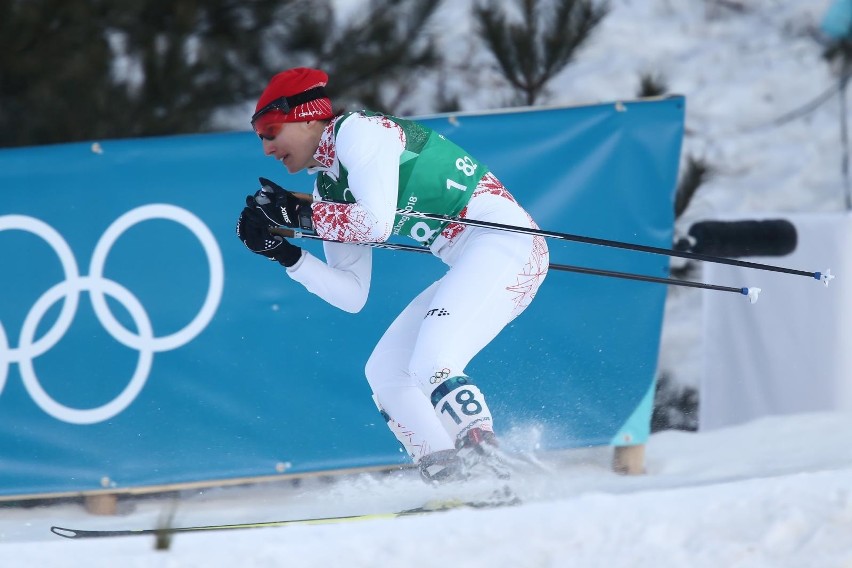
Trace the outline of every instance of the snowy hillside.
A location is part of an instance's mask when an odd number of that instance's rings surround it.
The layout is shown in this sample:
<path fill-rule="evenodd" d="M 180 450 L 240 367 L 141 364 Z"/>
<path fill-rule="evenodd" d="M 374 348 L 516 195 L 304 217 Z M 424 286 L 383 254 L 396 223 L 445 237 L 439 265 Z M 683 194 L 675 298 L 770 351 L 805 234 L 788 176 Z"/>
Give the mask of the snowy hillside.
<path fill-rule="evenodd" d="M 170 552 L 154 551 L 151 538 L 134 537 L 76 542 L 55 537 L 47 529 L 53 524 L 82 528 L 151 528 L 173 504 L 168 498 L 129 501 L 117 517 L 87 515 L 77 502 L 42 508 L 0 508 L 0 566 L 55 567 L 351 567 L 460 568 L 621 567 L 852 568 L 852 452 L 849 448 L 852 414 L 816 414 L 763 419 L 743 426 L 704 433 L 665 432 L 652 436 L 647 449 L 647 476 L 621 477 L 610 472 L 608 447 L 549 457 L 554 473 L 527 473 L 513 482 L 525 505 L 494 510 L 461 510 L 409 518 L 175 536 Z M 661 75 L 672 91 L 687 96 L 687 136 L 683 153 L 705 158 L 718 172 L 700 191 L 679 225 L 681 231 L 697 220 L 733 213 L 840 211 L 843 207 L 837 96 L 809 115 L 777 125 L 773 123 L 831 88 L 835 81 L 812 35 L 830 0 L 741 0 L 742 12 L 699 0 L 611 0 L 612 10 L 578 59 L 551 86 L 550 104 L 579 104 L 635 98 L 641 72 Z M 419 505 L 436 493 L 405 474 L 382 478 L 359 476 L 333 484 L 318 482 L 212 490 L 186 496 L 177 506 L 175 525 L 279 520 L 294 517 L 381 512 Z M 456 93 L 465 88 L 464 111 L 499 108 L 510 95 L 488 69 L 490 57 L 468 42 L 470 0 L 445 3 L 433 27 L 469 69 L 447 78 Z M 701 330 L 701 292 L 674 290 L 667 304 L 660 367 L 685 385 L 700 382 Z M 429 113 L 432 94 L 426 89 L 410 102 L 415 113 Z M 362 0 L 337 0 L 353 12 Z"/>
<path fill-rule="evenodd" d="M 753 0 L 726 3 L 744 6 L 741 11 L 715 6 L 724 2 L 659 0 L 612 0 L 610 12 L 575 59 L 549 86 L 548 104 L 581 104 L 635 98 L 642 72 L 662 77 L 671 91 L 687 97 L 687 134 L 684 151 L 707 159 L 721 171 L 714 181 L 702 189 L 691 213 L 692 218 L 732 211 L 828 211 L 842 208 L 837 97 L 807 117 L 775 128 L 773 121 L 811 101 L 836 83 L 814 36 L 830 0 Z M 464 89 L 463 111 L 501 107 L 510 94 L 494 74 L 491 54 L 470 47 L 468 62 L 490 70 L 475 76 L 456 76 L 457 84 L 450 89 Z M 470 21 L 463 17 L 470 2 L 447 3 L 435 23 L 446 46 L 453 45 L 462 53 L 466 52 L 459 45 Z M 485 88 L 469 89 L 469 83 Z"/>

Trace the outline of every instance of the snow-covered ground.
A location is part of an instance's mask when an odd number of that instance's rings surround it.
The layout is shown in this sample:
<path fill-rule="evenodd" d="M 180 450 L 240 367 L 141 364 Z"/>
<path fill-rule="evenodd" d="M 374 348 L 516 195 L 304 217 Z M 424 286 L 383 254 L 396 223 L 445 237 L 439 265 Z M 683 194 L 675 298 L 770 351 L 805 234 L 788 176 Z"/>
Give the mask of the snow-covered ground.
<path fill-rule="evenodd" d="M 175 535 L 168 551 L 154 550 L 155 538 L 138 536 L 74 541 L 55 536 L 48 531 L 51 524 L 75 528 L 151 528 L 172 508 L 172 499 L 149 499 L 123 503 L 119 516 L 99 517 L 87 514 L 81 505 L 69 503 L 40 509 L 0 509 L 0 566 L 67 568 L 218 567 L 263 568 L 274 566 L 372 568 L 379 566 L 493 568 L 601 567 L 758 568 L 852 568 L 852 453 L 848 446 L 852 415 L 826 413 L 761 419 L 747 425 L 700 434 L 671 431 L 653 435 L 647 449 L 647 476 L 623 477 L 609 471 L 610 452 L 602 448 L 570 452 L 547 460 L 551 473 L 526 472 L 513 480 L 513 487 L 526 504 L 498 509 L 455 510 L 415 517 Z M 385 477 L 361 475 L 330 483 L 323 481 L 211 490 L 185 496 L 176 506 L 175 525 L 281 520 L 309 516 L 380 512 L 419 505 L 430 498 L 453 495 L 457 489 L 430 490 L 409 471 Z"/>
<path fill-rule="evenodd" d="M 133 528 L 152 527 L 174 505 L 170 499 L 147 499 L 124 503 L 119 516 L 98 517 L 87 514 L 79 504 L 67 503 L 44 508 L 0 508 L 0 566 L 93 567 L 335 566 L 464 567 L 761 567 L 852 568 L 852 454 L 848 441 L 852 415 L 828 413 L 768 418 L 733 428 L 703 433 L 666 432 L 652 436 L 647 449 L 647 476 L 623 477 L 610 473 L 608 448 L 576 451 L 547 459 L 555 472 L 522 474 L 513 482 L 525 505 L 493 510 L 459 510 L 426 516 L 333 525 L 307 525 L 176 536 L 169 552 L 153 551 L 151 538 L 134 537 L 94 541 L 67 541 L 49 533 L 49 526 Z M 641 73 L 661 74 L 673 92 L 687 95 L 686 153 L 707 159 L 718 173 L 702 187 L 680 225 L 683 231 L 695 220 L 731 213 L 840 211 L 843 207 L 837 96 L 807 116 L 776 126 L 773 122 L 829 90 L 834 80 L 812 35 L 830 0 L 743 0 L 744 13 L 697 0 L 611 0 L 612 11 L 577 60 L 551 84 L 550 104 L 578 104 L 634 97 Z M 421 504 L 436 492 L 403 474 L 380 478 L 360 476 L 330 484 L 322 481 L 213 490 L 186 495 L 178 502 L 174 524 L 207 524 L 384 511 Z M 701 293 L 681 290 L 669 295 L 660 366 L 682 384 L 699 384 Z M 466 63 L 487 63 L 488 57 L 463 43 L 470 0 L 445 3 L 435 27 Z M 464 110 L 496 108 L 508 98 L 491 72 L 453 74 L 450 84 L 465 87 Z M 360 0 L 337 0 L 351 9 Z M 432 110 L 414 105 L 415 114 Z"/>

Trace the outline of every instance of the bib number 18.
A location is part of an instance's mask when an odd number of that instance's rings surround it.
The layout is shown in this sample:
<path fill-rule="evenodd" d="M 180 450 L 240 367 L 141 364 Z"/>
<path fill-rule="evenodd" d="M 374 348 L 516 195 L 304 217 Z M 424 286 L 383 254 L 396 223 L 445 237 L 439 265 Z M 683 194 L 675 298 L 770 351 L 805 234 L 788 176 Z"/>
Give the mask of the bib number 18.
<path fill-rule="evenodd" d="M 454 409 L 449 400 L 445 401 L 440 410 L 442 414 L 446 414 L 457 424 L 461 424 L 462 420 L 457 411 L 459 411 L 466 416 L 474 416 L 482 412 L 482 405 L 476 399 L 475 395 L 472 390 L 464 389 L 456 393 L 454 399 L 457 405 Z"/>
<path fill-rule="evenodd" d="M 474 175 L 478 165 L 474 163 L 469 156 L 465 156 L 457 159 L 455 163 L 456 168 L 466 176 L 470 177 Z M 457 189 L 461 191 L 466 191 L 468 187 L 451 179 L 447 179 L 447 189 Z"/>

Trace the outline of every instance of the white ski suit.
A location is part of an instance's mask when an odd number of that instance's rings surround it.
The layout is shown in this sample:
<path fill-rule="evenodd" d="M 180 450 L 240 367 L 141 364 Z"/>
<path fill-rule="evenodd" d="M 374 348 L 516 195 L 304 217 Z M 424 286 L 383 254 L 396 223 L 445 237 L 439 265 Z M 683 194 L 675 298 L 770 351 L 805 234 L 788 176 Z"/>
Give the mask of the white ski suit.
<path fill-rule="evenodd" d="M 464 371 L 470 360 L 531 303 L 546 275 L 550 258 L 545 240 L 539 236 L 418 219 L 397 213 L 398 208 L 533 228 L 537 226 L 492 173 L 449 140 L 415 122 L 375 113 L 361 112 L 338 116 L 326 127 L 314 158 L 322 165 L 308 171 L 318 175 L 311 214 L 317 235 L 346 243 L 323 243 L 325 262 L 306 251 L 295 265 L 287 269 L 288 275 L 327 302 L 353 314 L 364 306 L 370 289 L 372 249 L 348 242 L 383 242 L 395 234 L 409 236 L 428 247 L 450 268 L 440 279 L 418 294 L 387 329 L 366 363 L 365 375 L 391 430 L 415 462 L 432 452 L 454 448 L 457 438 L 474 426 L 492 431 L 492 417 L 478 386 Z"/>

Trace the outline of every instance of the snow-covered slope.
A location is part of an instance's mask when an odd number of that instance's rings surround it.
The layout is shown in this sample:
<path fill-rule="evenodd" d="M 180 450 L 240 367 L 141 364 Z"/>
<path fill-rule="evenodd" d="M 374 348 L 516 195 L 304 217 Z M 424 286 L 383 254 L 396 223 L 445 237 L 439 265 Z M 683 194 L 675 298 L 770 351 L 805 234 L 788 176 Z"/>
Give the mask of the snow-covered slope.
<path fill-rule="evenodd" d="M 525 505 L 499 509 L 450 511 L 423 516 L 344 523 L 176 535 L 169 551 L 155 551 L 153 537 L 133 537 L 80 541 L 63 540 L 47 531 L 51 525 L 85 528 L 152 528 L 173 504 L 167 499 L 150 499 L 129 504 L 121 517 L 93 517 L 76 504 L 59 505 L 44 509 L 0 509 L 0 566 L 68 568 L 213 567 L 265 568 L 274 566 L 372 568 L 385 565 L 402 567 L 529 568 L 563 567 L 640 568 L 678 567 L 845 568 L 852 566 L 852 454 L 847 448 L 852 415 L 815 414 L 761 420 L 748 425 L 701 434 L 670 431 L 653 436 L 648 446 L 647 476 L 620 477 L 608 469 L 609 453 L 603 449 L 570 452 L 551 461 L 555 473 L 526 473 L 512 482 Z M 305 516 L 386 511 L 416 505 L 431 497 L 451 495 L 453 489 L 430 490 L 410 474 L 379 478 L 361 475 L 332 484 L 313 480 L 294 487 L 288 484 L 212 490 L 181 500 L 174 521 L 177 525 L 278 520 Z"/>
<path fill-rule="evenodd" d="M 852 415 L 821 414 L 770 418 L 734 428 L 705 433 L 666 432 L 652 436 L 648 449 L 648 475 L 628 478 L 611 474 L 607 448 L 577 451 L 555 458 L 556 473 L 521 476 L 515 483 L 526 505 L 496 510 L 461 510 L 415 518 L 176 536 L 170 552 L 153 551 L 151 539 L 137 538 L 77 542 L 59 539 L 47 531 L 51 524 L 85 527 L 151 527 L 172 503 L 162 500 L 135 501 L 121 516 L 104 518 L 87 515 L 77 503 L 40 509 L 0 508 L 0 566 L 102 567 L 239 567 L 295 566 L 495 568 L 500 567 L 693 567 L 852 568 L 852 455 L 848 442 Z M 811 113 L 778 126 L 773 121 L 809 102 L 831 87 L 834 80 L 811 33 L 828 6 L 829 0 L 741 0 L 742 13 L 711 2 L 664 0 L 611 0 L 612 11 L 577 61 L 552 83 L 550 104 L 578 104 L 634 97 L 641 73 L 661 74 L 672 91 L 687 96 L 687 135 L 684 151 L 708 160 L 718 174 L 700 190 L 682 222 L 683 228 L 698 219 L 739 212 L 835 211 L 843 208 L 837 97 Z M 411 505 L 430 496 L 429 489 L 402 476 L 380 479 L 360 477 L 332 485 L 273 486 L 207 491 L 179 502 L 175 523 L 208 523 L 271 520 L 301 516 L 375 511 Z M 698 384 L 700 348 L 700 293 L 682 290 L 669 296 L 660 366 L 685 384 Z M 488 56 L 466 43 L 470 0 L 445 3 L 435 28 L 467 64 L 487 64 Z M 465 86 L 464 110 L 498 108 L 509 97 L 492 72 L 464 74 L 461 67 L 448 80 L 453 88 Z M 420 107 L 414 98 L 412 112 L 427 113 L 432 95 L 425 89 Z M 361 0 L 338 0 L 351 8 Z"/>

